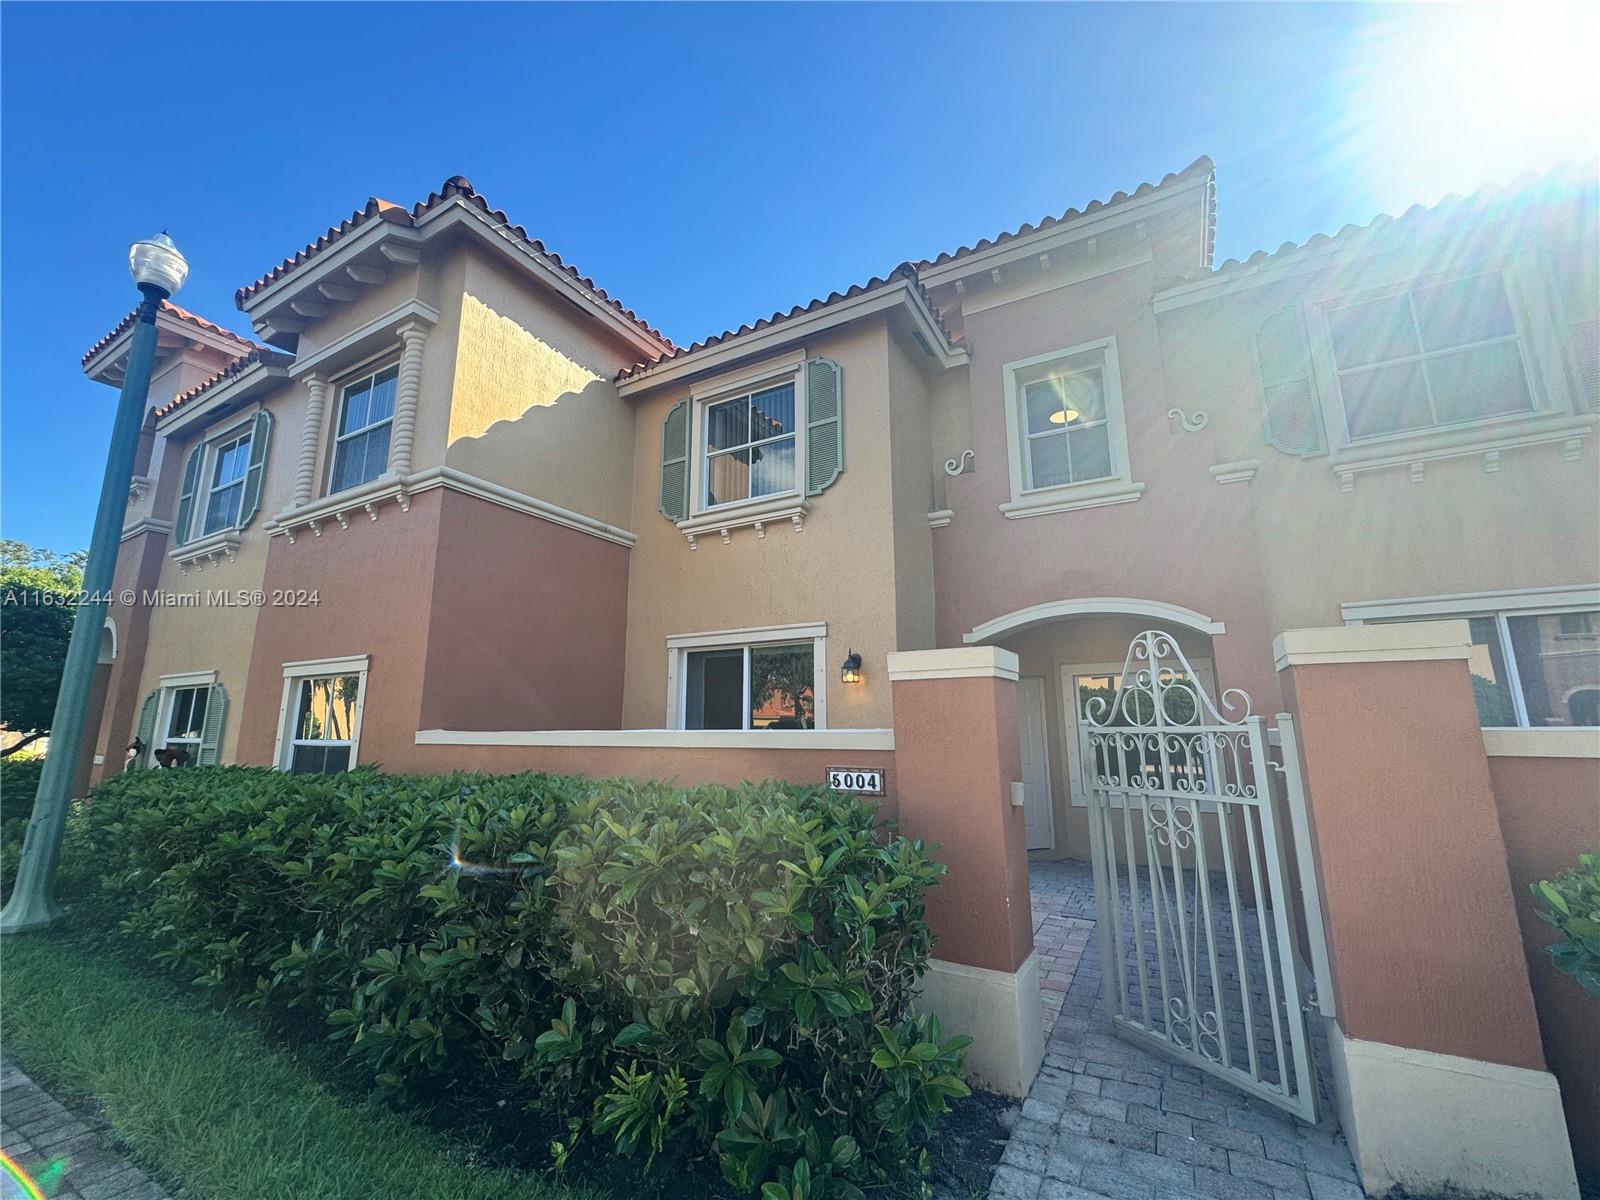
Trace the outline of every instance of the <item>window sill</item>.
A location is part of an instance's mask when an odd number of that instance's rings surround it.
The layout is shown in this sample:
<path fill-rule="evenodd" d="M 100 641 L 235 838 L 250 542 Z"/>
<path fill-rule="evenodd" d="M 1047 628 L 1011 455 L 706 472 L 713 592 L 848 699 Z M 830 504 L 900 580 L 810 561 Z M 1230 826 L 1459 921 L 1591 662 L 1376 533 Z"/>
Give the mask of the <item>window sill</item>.
<path fill-rule="evenodd" d="M 1140 499 L 1146 485 L 1122 480 L 1108 480 L 1091 484 L 1048 489 L 1025 493 L 1009 502 L 999 504 L 999 509 L 1009 520 L 1131 502 Z"/>
<path fill-rule="evenodd" d="M 321 536 L 322 524 L 335 519 L 341 528 L 347 529 L 352 518 L 363 515 L 375 522 L 378 518 L 378 507 L 391 500 L 396 501 L 403 511 L 409 511 L 412 499 L 406 483 L 413 477 L 401 478 L 390 471 L 366 483 L 322 498 L 301 507 L 286 509 L 273 518 L 271 532 L 285 534 L 292 545 L 299 529 L 309 528 L 315 536 Z"/>
<path fill-rule="evenodd" d="M 1369 444 L 1348 444 L 1329 455 L 1329 468 L 1339 479 L 1342 491 L 1352 491 L 1355 474 L 1408 466 L 1413 482 L 1421 482 L 1425 462 L 1481 455 L 1486 473 L 1498 471 L 1502 450 L 1562 442 L 1567 461 L 1577 460 L 1581 439 L 1593 433 L 1600 424 L 1600 417 L 1589 415 L 1569 415 L 1535 414 L 1510 420 L 1476 424 L 1454 429 L 1428 431 L 1385 439 Z"/>
<path fill-rule="evenodd" d="M 895 746 L 893 729 L 860 729 L 704 731 L 667 729 L 504 731 L 419 730 L 415 735 L 416 745 L 455 746 L 530 746 L 676 749 L 790 749 L 851 751 L 892 750 Z"/>
<path fill-rule="evenodd" d="M 684 534 L 692 551 L 698 548 L 698 540 L 708 534 L 717 533 L 725 544 L 731 542 L 731 531 L 740 528 L 754 528 L 758 538 L 765 538 L 768 527 L 788 522 L 797 534 L 803 532 L 805 516 L 809 509 L 808 502 L 794 493 L 773 500 L 737 505 L 700 514 L 676 523 L 676 527 Z"/>
<path fill-rule="evenodd" d="M 1483 734 L 1486 755 L 1492 757 L 1544 757 L 1600 759 L 1600 729 L 1584 727 L 1554 727 L 1532 728 L 1486 727 Z"/>
<path fill-rule="evenodd" d="M 192 567 L 202 566 L 206 563 L 214 564 L 225 558 L 231 562 L 236 556 L 242 539 L 237 528 L 228 528 L 178 546 L 169 552 L 169 556 L 185 574 Z"/>

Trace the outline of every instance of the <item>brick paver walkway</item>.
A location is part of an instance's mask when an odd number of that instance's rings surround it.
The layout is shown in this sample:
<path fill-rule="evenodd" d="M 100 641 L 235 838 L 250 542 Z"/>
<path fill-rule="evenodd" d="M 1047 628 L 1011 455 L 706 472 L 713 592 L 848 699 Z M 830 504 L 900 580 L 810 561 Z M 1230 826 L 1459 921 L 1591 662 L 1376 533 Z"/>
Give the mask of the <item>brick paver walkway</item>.
<path fill-rule="evenodd" d="M 0 1146 L 36 1180 L 42 1183 L 49 1200 L 167 1200 L 167 1194 L 126 1158 L 107 1146 L 104 1123 L 84 1118 L 57 1101 L 30 1078 L 8 1056 L 0 1055 Z M 22 1194 L 8 1181 L 0 1185 L 0 1198 Z"/>
<path fill-rule="evenodd" d="M 1349 1150 L 1333 1123 L 1311 1126 L 1206 1074 L 1117 1038 L 1102 1015 L 1099 939 L 1082 934 L 1081 925 L 1093 930 L 1095 911 L 1091 872 L 1085 863 L 1033 863 L 1033 904 L 1041 964 L 1072 958 L 1069 938 L 1079 938 L 1076 961 L 1057 1020 L 1048 1036 L 1045 1064 L 1026 1101 L 991 1186 L 990 1200 L 1363 1200 Z"/>

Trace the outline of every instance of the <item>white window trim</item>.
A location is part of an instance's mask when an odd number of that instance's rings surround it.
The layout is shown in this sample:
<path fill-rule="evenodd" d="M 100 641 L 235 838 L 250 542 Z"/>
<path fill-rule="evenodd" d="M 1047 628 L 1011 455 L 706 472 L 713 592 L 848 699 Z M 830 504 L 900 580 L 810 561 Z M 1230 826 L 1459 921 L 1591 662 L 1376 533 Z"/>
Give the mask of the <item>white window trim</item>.
<path fill-rule="evenodd" d="M 814 661 L 813 697 L 814 703 L 814 731 L 781 731 L 782 732 L 811 732 L 827 730 L 826 707 L 828 664 L 826 623 L 803 623 L 674 635 L 668 636 L 667 691 L 667 712 L 670 730 L 684 730 L 687 681 L 686 654 L 692 650 L 746 649 L 744 710 L 747 721 L 749 706 L 749 675 L 748 648 L 755 645 L 812 641 Z M 740 736 L 765 733 L 770 731 L 746 729 L 703 732 Z"/>
<path fill-rule="evenodd" d="M 1003 364 L 1003 376 L 1011 500 L 998 506 L 1005 516 L 1013 519 L 1136 501 L 1142 494 L 1146 485 L 1132 480 L 1116 336 L 1112 336 Z M 1027 448 L 1017 376 L 1021 372 L 1056 360 L 1096 352 L 1102 353 L 1107 427 L 1113 474 L 1097 480 L 1039 488 L 1027 488 Z"/>
<path fill-rule="evenodd" d="M 680 529 L 694 532 L 719 528 L 743 517 L 767 516 L 777 521 L 792 519 L 806 510 L 805 487 L 807 476 L 807 408 L 804 384 L 805 352 L 796 351 L 743 371 L 723 375 L 695 386 L 690 393 L 690 444 L 692 448 L 689 485 L 691 501 L 688 518 L 677 523 Z M 795 486 L 785 491 L 710 506 L 704 505 L 706 464 L 706 407 L 722 401 L 785 384 L 790 382 L 795 390 Z"/>
<path fill-rule="evenodd" d="M 326 498 L 339 497 L 363 488 L 371 488 L 391 478 L 390 466 L 393 450 L 393 428 L 398 409 L 398 383 L 404 355 L 390 346 L 329 380 L 328 386 L 333 395 L 331 419 L 326 424 Z M 374 378 L 392 367 L 396 372 L 396 407 L 385 421 L 390 427 L 390 449 L 382 471 L 369 478 L 341 489 L 334 488 L 340 443 L 363 435 L 385 422 L 370 423 L 360 429 L 341 435 L 339 430 L 347 400 L 347 388 Z"/>
<path fill-rule="evenodd" d="M 1320 395 L 1331 470 L 1341 471 L 1382 468 L 1441 458 L 1465 456 L 1586 434 L 1594 421 L 1579 412 L 1566 376 L 1564 355 L 1547 353 L 1556 330 L 1554 316 L 1530 264 L 1518 258 L 1496 258 L 1461 264 L 1450 269 L 1398 276 L 1309 298 L 1303 304 L 1314 383 Z M 1531 403 L 1529 410 L 1357 439 L 1349 435 L 1327 313 L 1354 303 L 1406 294 L 1432 286 L 1484 274 L 1498 274 L 1505 291 Z"/>
<path fill-rule="evenodd" d="M 1423 618 L 1446 619 L 1494 618 L 1517 726 L 1483 726 L 1487 730 L 1509 729 L 1541 731 L 1558 727 L 1531 726 L 1518 665 L 1510 637 L 1509 618 L 1515 616 L 1534 616 L 1600 609 L 1600 584 L 1519 589 L 1498 593 L 1489 592 L 1341 604 L 1341 613 L 1347 625 Z"/>
<path fill-rule="evenodd" d="M 245 447 L 245 473 L 226 487 L 240 487 L 240 512 L 243 512 L 243 491 L 248 482 L 250 457 L 253 452 L 254 419 L 253 415 L 206 441 L 200 475 L 205 482 L 203 492 L 197 487 L 196 508 L 191 517 L 191 522 L 198 522 L 199 529 L 191 528 L 192 540 L 209 539 L 238 529 L 238 515 L 232 523 L 207 532 L 205 526 L 212 496 L 217 489 L 212 482 L 222 448 L 242 439 Z"/>
<path fill-rule="evenodd" d="M 298 661 L 283 664 L 284 679 L 273 761 L 274 769 L 287 770 L 284 751 L 286 746 L 293 746 L 288 727 L 296 714 L 290 703 L 296 699 L 300 681 L 312 677 L 355 674 L 359 676 L 358 697 L 353 722 L 348 769 L 353 769 L 359 762 L 359 747 L 367 690 L 367 680 L 370 658 L 366 655 Z"/>
<path fill-rule="evenodd" d="M 155 764 L 155 753 L 169 744 L 167 733 L 176 692 L 187 688 L 214 687 L 218 680 L 218 671 L 211 670 L 165 675 L 158 678 L 159 697 L 155 724 L 150 745 L 146 747 L 144 758 L 147 764 Z M 195 746 L 195 759 L 203 739 L 181 739 L 179 744 Z M 207 709 L 212 699 L 208 690 Z"/>

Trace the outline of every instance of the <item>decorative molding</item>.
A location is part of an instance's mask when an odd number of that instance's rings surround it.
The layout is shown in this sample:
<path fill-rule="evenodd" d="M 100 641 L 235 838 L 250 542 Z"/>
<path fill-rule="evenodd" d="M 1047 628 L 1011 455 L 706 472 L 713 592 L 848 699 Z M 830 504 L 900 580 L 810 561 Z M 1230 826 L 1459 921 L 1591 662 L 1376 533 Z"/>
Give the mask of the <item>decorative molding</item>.
<path fill-rule="evenodd" d="M 1039 281 L 1031 285 L 1018 286 L 999 296 L 992 291 L 978 292 L 974 298 L 964 300 L 960 308 L 964 315 L 971 315 L 1080 284 L 1093 279 L 1136 268 L 1153 262 L 1153 252 L 1147 250 L 1115 261 L 1104 261 L 1090 255 L 1069 274 Z M 1039 255 L 1040 270 L 1049 271 L 1051 264 L 1050 255 L 1046 252 Z M 965 296 L 969 294 L 963 282 L 959 280 L 957 290 Z"/>
<path fill-rule="evenodd" d="M 400 334 L 396 327 L 407 321 L 420 322 L 429 326 L 437 324 L 440 314 L 435 308 L 419 300 L 412 299 L 351 330 L 301 359 L 297 359 L 288 369 L 291 377 L 300 377 L 322 366 L 325 372 L 334 370 L 336 362 L 364 343 L 387 333 Z M 291 307 L 300 302 L 291 302 Z"/>
<path fill-rule="evenodd" d="M 212 670 L 185 672 L 161 675 L 158 679 L 158 687 L 165 689 L 207 686 L 215 684 L 218 679 L 218 671 Z"/>
<path fill-rule="evenodd" d="M 701 539 L 712 533 L 718 534 L 724 544 L 730 543 L 732 531 L 741 528 L 754 528 L 759 538 L 765 538 L 768 526 L 789 522 L 795 533 L 803 533 L 805 516 L 809 509 L 808 501 L 789 495 L 779 501 L 721 511 L 714 510 L 676 523 L 676 527 L 684 534 L 691 550 L 697 550 Z"/>
<path fill-rule="evenodd" d="M 207 563 L 215 564 L 224 559 L 231 561 L 236 558 L 241 541 L 239 529 L 230 527 L 207 536 L 176 546 L 170 550 L 168 556 L 179 566 L 181 573 L 186 574 L 191 567 L 201 567 Z"/>
<path fill-rule="evenodd" d="M 293 507 L 303 507 L 311 503 L 317 456 L 325 407 L 328 382 L 325 377 L 314 373 L 306 376 L 305 383 L 309 391 L 293 496 Z"/>
<path fill-rule="evenodd" d="M 1016 653 L 997 646 L 983 645 L 891 653 L 888 657 L 887 672 L 891 682 L 920 680 L 970 678 L 993 678 L 1016 681 L 1019 671 L 1019 661 Z"/>
<path fill-rule="evenodd" d="M 400 327 L 397 332 L 403 343 L 393 422 L 393 439 L 390 449 L 389 468 L 402 476 L 411 473 L 412 453 L 420 387 L 422 354 L 429 327 L 427 322 L 413 320 Z"/>
<path fill-rule="evenodd" d="M 124 541 L 144 533 L 150 533 L 164 536 L 172 531 L 173 526 L 172 522 L 153 517 L 145 517 L 130 524 L 123 529 L 119 539 Z"/>
<path fill-rule="evenodd" d="M 1348 624 L 1413 619 L 1421 617 L 1449 618 L 1502 613 L 1506 614 L 1549 612 L 1576 609 L 1600 609 L 1600 583 L 1527 588 L 1504 591 L 1373 600 L 1341 604 L 1341 618 Z"/>
<path fill-rule="evenodd" d="M 944 465 L 944 470 L 947 475 L 953 477 L 967 473 L 967 468 L 969 464 L 975 463 L 975 451 L 967 448 L 954 458 L 947 460 Z"/>
<path fill-rule="evenodd" d="M 415 735 L 416 745 L 453 746 L 592 747 L 667 749 L 890 751 L 894 750 L 894 729 L 869 728 L 863 729 L 791 730 L 684 730 L 666 729 L 498 731 L 418 730 Z"/>
<path fill-rule="evenodd" d="M 1218 484 L 1248 483 L 1256 474 L 1260 465 L 1260 459 L 1247 459 L 1210 466 L 1209 472 Z"/>
<path fill-rule="evenodd" d="M 666 640 L 669 649 L 715 648 L 736 644 L 760 644 L 821 639 L 827 636 L 826 622 L 805 623 L 743 628 L 669 635 Z"/>
<path fill-rule="evenodd" d="M 1290 666 L 1384 662 L 1398 662 L 1470 659 L 1473 649 L 1466 620 L 1423 620 L 1391 624 L 1353 625 L 1287 630 L 1273 640 L 1275 667 L 1279 672 Z"/>
<path fill-rule="evenodd" d="M 1486 756 L 1493 757 L 1515 757 L 1600 759 L 1600 728 L 1545 727 L 1541 728 L 1484 728 L 1483 735 Z"/>
<path fill-rule="evenodd" d="M 130 478 L 129 491 L 130 499 L 135 501 L 143 499 L 153 486 L 153 478 L 141 475 L 135 475 Z"/>
<path fill-rule="evenodd" d="M 1145 490 L 1145 483 L 1129 483 L 1113 480 L 1104 484 L 1084 485 L 1070 485 L 1070 489 L 1049 489 L 1024 494 L 1026 498 L 1018 501 L 1000 503 L 999 510 L 1010 520 L 1112 505 L 1137 501 Z"/>
<path fill-rule="evenodd" d="M 1196 611 L 1164 602 L 1122 597 L 1100 597 L 1054 601 L 1019 609 L 975 626 L 962 640 L 968 644 L 983 644 L 1048 622 L 1082 616 L 1137 616 L 1177 625 L 1210 636 L 1226 633 L 1226 625 Z"/>
<path fill-rule="evenodd" d="M 370 655 L 356 655 L 339 657 L 287 662 L 282 665 L 282 674 L 285 679 L 313 676 L 363 673 L 369 670 Z"/>
<path fill-rule="evenodd" d="M 954 514 L 952 509 L 933 510 L 927 514 L 930 528 L 935 529 L 946 527 L 951 523 Z"/>
<path fill-rule="evenodd" d="M 1464 429 L 1407 436 L 1368 446 L 1341 449 L 1329 456 L 1329 470 L 1338 478 L 1341 492 L 1353 491 L 1356 474 L 1405 467 L 1414 483 L 1422 482 L 1426 463 L 1454 458 L 1480 456 L 1487 472 L 1499 471 L 1503 450 L 1560 443 L 1564 461 L 1575 462 L 1581 457 L 1582 439 L 1593 434 L 1600 425 L 1600 417 L 1545 414 L 1486 425 L 1480 423 Z"/>
<path fill-rule="evenodd" d="M 1200 432 L 1209 426 L 1210 418 L 1208 413 L 1198 409 L 1191 415 L 1181 408 L 1174 407 L 1168 411 L 1167 415 L 1169 422 L 1175 419 L 1180 422 L 1183 432 Z"/>

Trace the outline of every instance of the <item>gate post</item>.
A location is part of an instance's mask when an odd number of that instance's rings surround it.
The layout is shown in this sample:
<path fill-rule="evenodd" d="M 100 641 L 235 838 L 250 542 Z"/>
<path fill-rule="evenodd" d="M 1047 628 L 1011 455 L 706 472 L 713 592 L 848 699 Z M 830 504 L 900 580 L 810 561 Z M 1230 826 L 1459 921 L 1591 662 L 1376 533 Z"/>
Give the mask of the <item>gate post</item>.
<path fill-rule="evenodd" d="M 1297 723 L 1332 966 L 1336 1016 L 1328 1025 L 1340 1115 L 1366 1191 L 1377 1197 L 1400 1185 L 1414 1192 L 1461 1191 L 1569 1200 L 1578 1194 L 1557 1083 L 1544 1062 L 1468 663 L 1474 651 L 1465 621 L 1441 621 L 1286 631 L 1273 643 L 1277 668 Z"/>
<path fill-rule="evenodd" d="M 1018 657 L 996 646 L 891 653 L 887 661 L 893 701 L 899 827 L 904 835 L 940 845 L 935 856 L 949 868 L 945 878 L 926 897 L 928 920 L 939 940 L 923 981 L 923 1001 L 955 1031 L 969 1033 L 975 1040 L 967 1055 L 967 1070 L 995 1090 L 1011 1096 L 1025 1095 L 1042 1062 L 1044 1046 L 1038 966 L 1033 950 L 1031 903 L 1023 810 L 1013 803 L 1013 786 L 1021 777 L 1016 691 Z"/>

